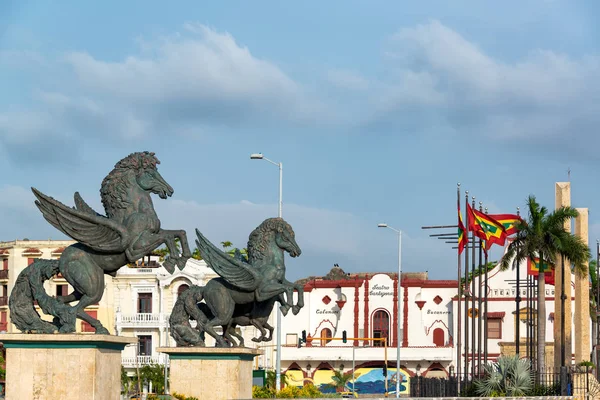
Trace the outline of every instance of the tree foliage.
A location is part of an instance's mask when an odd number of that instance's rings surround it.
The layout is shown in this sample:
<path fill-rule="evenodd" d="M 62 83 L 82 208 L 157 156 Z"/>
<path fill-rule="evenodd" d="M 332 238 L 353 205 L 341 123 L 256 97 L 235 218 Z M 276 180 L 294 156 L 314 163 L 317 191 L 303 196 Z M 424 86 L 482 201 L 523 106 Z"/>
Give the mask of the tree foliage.
<path fill-rule="evenodd" d="M 164 394 L 164 382 L 165 374 L 164 366 L 154 363 L 150 363 L 140 368 L 140 377 L 142 381 L 142 384 L 152 383 L 153 393 Z"/>
<path fill-rule="evenodd" d="M 552 212 L 538 203 L 532 194 L 527 200 L 528 220 L 517 223 L 518 233 L 513 241 L 508 245 L 507 250 L 501 261 L 501 269 L 505 270 L 511 267 L 517 266 L 529 259 L 539 258 L 540 266 L 546 265 L 554 265 L 560 269 L 562 262 L 569 262 L 577 274 L 584 275 L 588 273 L 587 262 L 590 256 L 589 248 L 581 238 L 572 234 L 564 226 L 579 214 L 573 207 L 561 207 Z M 537 296 L 537 344 L 537 365 L 540 380 L 545 366 L 546 309 L 545 304 L 545 284 L 544 273 L 538 273 L 538 291 L 542 294 Z"/>
<path fill-rule="evenodd" d="M 521 359 L 517 356 L 500 356 L 496 362 L 484 365 L 484 377 L 475 381 L 475 390 L 478 395 L 482 397 L 512 397 L 525 396 L 531 391 L 533 384 L 529 362 L 525 359 Z"/>
<path fill-rule="evenodd" d="M 332 386 L 334 386 L 338 391 L 343 390 L 345 389 L 347 385 L 352 379 L 353 375 L 352 371 L 351 371 L 344 373 L 343 372 L 338 370 L 334 370 L 331 378 L 332 380 Z"/>

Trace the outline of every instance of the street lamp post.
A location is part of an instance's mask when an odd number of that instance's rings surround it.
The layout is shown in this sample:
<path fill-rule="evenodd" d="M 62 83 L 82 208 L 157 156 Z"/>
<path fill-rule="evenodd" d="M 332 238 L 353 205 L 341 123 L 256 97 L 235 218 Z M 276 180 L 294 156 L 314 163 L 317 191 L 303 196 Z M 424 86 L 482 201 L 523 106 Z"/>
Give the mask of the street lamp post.
<path fill-rule="evenodd" d="M 400 390 L 401 376 L 402 376 L 400 372 L 401 368 L 400 360 L 401 338 L 401 316 L 400 318 L 401 310 L 401 279 L 402 267 L 401 260 L 402 238 L 402 231 L 391 227 L 384 223 L 381 223 L 377 225 L 380 228 L 386 228 L 390 229 L 398 234 L 398 271 L 397 294 L 398 292 L 397 301 L 397 344 L 397 353 L 396 386 L 396 398 L 400 398 Z"/>
<path fill-rule="evenodd" d="M 281 376 L 281 321 L 282 317 L 280 308 L 278 306 L 276 313 L 276 327 L 277 325 L 276 334 L 276 390 L 280 390 Z M 268 159 L 269 158 L 264 157 L 262 153 L 255 153 L 251 154 L 250 158 L 254 160 L 263 160 L 267 161 L 272 164 L 277 166 L 279 170 L 279 190 L 278 213 L 278 217 L 282 219 L 282 163 L 280 162 L 278 163 Z"/>

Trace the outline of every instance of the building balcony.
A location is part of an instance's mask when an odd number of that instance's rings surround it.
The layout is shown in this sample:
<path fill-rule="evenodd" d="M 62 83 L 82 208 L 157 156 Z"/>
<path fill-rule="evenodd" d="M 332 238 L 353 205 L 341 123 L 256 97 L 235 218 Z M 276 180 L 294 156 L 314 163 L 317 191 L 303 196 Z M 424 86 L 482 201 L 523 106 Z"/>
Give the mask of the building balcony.
<path fill-rule="evenodd" d="M 122 363 L 123 367 L 127 368 L 131 368 L 142 367 L 145 365 L 154 364 L 164 365 L 167 358 L 165 355 L 158 355 L 152 356 L 142 355 L 137 357 L 133 356 L 122 356 Z"/>
<path fill-rule="evenodd" d="M 9 270 L 0 270 L 0 280 L 8 280 L 9 278 Z"/>
<path fill-rule="evenodd" d="M 158 328 L 163 327 L 168 323 L 169 314 L 155 313 L 145 313 L 125 314 L 117 313 L 116 320 L 117 328 L 136 328 L 140 327 L 149 328 Z"/>

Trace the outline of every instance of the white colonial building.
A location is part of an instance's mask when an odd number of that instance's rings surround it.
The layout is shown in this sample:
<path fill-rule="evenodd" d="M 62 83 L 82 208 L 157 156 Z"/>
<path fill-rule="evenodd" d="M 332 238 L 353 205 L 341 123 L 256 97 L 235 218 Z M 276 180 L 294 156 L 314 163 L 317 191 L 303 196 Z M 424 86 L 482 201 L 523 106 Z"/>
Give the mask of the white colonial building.
<path fill-rule="evenodd" d="M 458 301 L 457 280 L 430 280 L 427 273 L 403 273 L 399 292 L 396 273 L 374 273 L 346 274 L 336 265 L 326 276 L 301 280 L 305 290 L 305 306 L 298 315 L 283 317 L 282 330 L 284 345 L 282 352 L 282 370 L 288 377 L 289 384 L 300 386 L 307 380 L 319 385 L 330 383 L 333 370 L 358 373 L 357 388 L 382 393 L 384 381 L 382 372 L 386 357 L 384 343 L 367 338 L 388 338 L 387 354 L 389 377 L 395 375 L 396 361 L 396 346 L 400 345 L 401 372 L 405 383 L 413 376 L 445 377 L 456 368 L 458 353 L 455 345 L 458 332 Z M 516 270 L 500 271 L 498 266 L 488 274 L 488 338 L 482 338 L 482 350 L 486 339 L 489 360 L 494 360 L 501 354 L 514 352 L 516 320 L 521 324 L 520 335 L 524 343 L 526 332 L 525 320 L 527 307 L 527 266 L 525 262 L 520 268 L 521 301 L 519 319 L 515 311 Z M 548 283 L 545 288 L 547 323 L 547 342 L 553 342 L 554 286 Z M 483 315 L 477 300 L 474 309 L 469 301 L 467 317 L 469 325 L 473 315 Z M 464 335 L 464 301 L 461 305 L 462 320 L 461 324 Z M 304 330 L 306 334 L 306 343 L 297 344 Z M 400 318 L 400 343 L 396 340 L 398 320 Z M 400 389 L 406 395 L 410 386 L 406 384 Z M 525 345 L 521 344 L 521 354 L 525 356 Z M 347 342 L 342 341 L 345 330 Z M 482 279 L 482 294 L 485 287 Z M 570 279 L 574 285 L 574 274 Z M 391 391 L 394 383 L 389 382 Z M 474 352 L 470 345 L 469 353 Z M 461 349 L 461 358 L 465 355 Z"/>

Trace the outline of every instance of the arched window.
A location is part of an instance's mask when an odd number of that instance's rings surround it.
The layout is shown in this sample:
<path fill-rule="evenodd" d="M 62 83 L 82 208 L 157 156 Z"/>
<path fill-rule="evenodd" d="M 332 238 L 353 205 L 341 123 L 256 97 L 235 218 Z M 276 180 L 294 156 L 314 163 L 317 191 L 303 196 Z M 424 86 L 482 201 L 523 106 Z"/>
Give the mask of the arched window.
<path fill-rule="evenodd" d="M 433 342 L 436 346 L 440 346 L 441 347 L 445 345 L 445 335 L 444 330 L 440 328 L 436 328 L 433 332 Z"/>
<path fill-rule="evenodd" d="M 189 285 L 185 284 L 183 284 L 178 287 L 177 295 L 178 297 L 185 291 L 189 289 Z"/>
<path fill-rule="evenodd" d="M 331 330 L 327 328 L 325 328 L 321 330 L 321 336 L 320 334 L 321 340 L 320 345 L 324 347 L 327 343 L 331 342 L 332 334 Z"/>
<path fill-rule="evenodd" d="M 389 338 L 389 319 L 390 321 L 389 314 L 383 310 L 379 310 L 374 313 L 372 327 L 373 325 L 373 338 Z M 384 345 L 383 341 L 373 341 L 373 347 L 383 347 Z M 390 345 L 390 343 L 387 344 Z"/>

